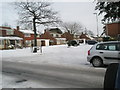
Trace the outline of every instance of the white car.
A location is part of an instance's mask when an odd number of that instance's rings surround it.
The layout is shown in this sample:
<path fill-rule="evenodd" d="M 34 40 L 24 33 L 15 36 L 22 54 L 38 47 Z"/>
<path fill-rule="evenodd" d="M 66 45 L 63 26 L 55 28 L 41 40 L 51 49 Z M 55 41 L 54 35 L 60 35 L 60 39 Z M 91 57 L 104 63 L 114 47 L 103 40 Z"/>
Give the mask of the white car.
<path fill-rule="evenodd" d="M 104 42 L 95 44 L 88 52 L 87 61 L 91 63 L 94 67 L 99 67 L 105 65 L 107 65 L 111 63 L 120 63 L 120 41 L 110 41 L 108 42 Z"/>

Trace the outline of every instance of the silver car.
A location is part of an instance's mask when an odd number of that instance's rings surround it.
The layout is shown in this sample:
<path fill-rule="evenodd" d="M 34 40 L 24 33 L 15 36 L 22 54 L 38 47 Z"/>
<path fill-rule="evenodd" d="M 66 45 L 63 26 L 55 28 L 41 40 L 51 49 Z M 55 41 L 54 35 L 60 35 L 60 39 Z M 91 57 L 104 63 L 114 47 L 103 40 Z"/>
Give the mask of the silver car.
<path fill-rule="evenodd" d="M 104 42 L 95 44 L 88 52 L 87 61 L 91 63 L 94 67 L 99 67 L 105 65 L 107 65 L 111 63 L 120 63 L 120 41 L 110 41 L 108 42 Z"/>

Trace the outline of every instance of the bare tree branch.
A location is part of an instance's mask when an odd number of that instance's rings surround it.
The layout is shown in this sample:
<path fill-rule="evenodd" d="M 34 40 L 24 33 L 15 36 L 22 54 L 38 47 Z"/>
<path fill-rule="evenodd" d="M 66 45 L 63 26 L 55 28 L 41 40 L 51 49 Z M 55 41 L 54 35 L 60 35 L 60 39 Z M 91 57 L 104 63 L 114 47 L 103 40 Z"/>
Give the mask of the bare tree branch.
<path fill-rule="evenodd" d="M 60 20 L 57 16 L 57 12 L 54 11 L 50 8 L 51 4 L 47 2 L 41 2 L 43 1 L 39 2 L 31 2 L 25 1 L 27 2 L 17 2 L 15 3 L 16 7 L 17 8 L 19 13 L 18 13 L 20 17 L 19 22 L 25 25 L 30 26 L 30 25 L 33 26 L 34 36 L 34 46 L 37 46 L 37 39 L 36 41 L 37 35 L 36 34 L 37 28 L 36 30 L 37 24 L 47 25 L 46 24 L 56 23 L 60 21 Z M 35 52 L 37 52 L 37 48 L 35 48 Z"/>
<path fill-rule="evenodd" d="M 69 32 L 71 34 L 76 34 L 83 30 L 82 28 L 84 27 L 79 23 L 75 22 L 64 22 L 63 24 L 62 22 L 62 26 L 65 28 L 65 32 Z"/>
<path fill-rule="evenodd" d="M 19 23 L 21 22 L 21 24 L 25 23 L 28 24 L 32 22 L 34 17 L 35 19 L 35 23 L 37 24 L 41 24 L 45 25 L 48 24 L 57 23 L 61 21 L 59 17 L 57 17 L 57 13 L 59 12 L 53 11 L 50 6 L 51 6 L 51 3 L 47 2 L 41 2 L 43 1 L 39 2 L 31 2 L 25 1 L 27 2 L 16 2 L 15 4 L 17 11 L 18 9 L 19 18 L 20 16 Z"/>

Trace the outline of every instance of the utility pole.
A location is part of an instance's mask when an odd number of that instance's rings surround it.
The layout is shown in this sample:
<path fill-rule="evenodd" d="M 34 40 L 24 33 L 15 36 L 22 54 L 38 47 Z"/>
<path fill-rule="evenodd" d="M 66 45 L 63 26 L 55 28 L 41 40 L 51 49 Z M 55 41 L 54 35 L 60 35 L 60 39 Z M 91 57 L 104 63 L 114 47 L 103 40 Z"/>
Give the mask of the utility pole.
<path fill-rule="evenodd" d="M 92 13 L 96 15 L 96 19 L 97 29 L 97 37 L 99 37 L 98 25 L 98 17 L 97 13 Z"/>

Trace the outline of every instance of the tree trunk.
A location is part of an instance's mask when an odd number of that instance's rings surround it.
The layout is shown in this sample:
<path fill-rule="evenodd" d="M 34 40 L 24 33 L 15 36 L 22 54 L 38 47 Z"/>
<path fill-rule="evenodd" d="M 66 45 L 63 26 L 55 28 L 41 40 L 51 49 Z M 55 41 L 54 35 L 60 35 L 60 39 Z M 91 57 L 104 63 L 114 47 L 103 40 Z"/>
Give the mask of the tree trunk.
<path fill-rule="evenodd" d="M 33 53 L 36 53 L 37 51 L 37 39 L 36 28 L 35 17 L 33 19 L 33 23 L 34 35 L 34 46 Z"/>

